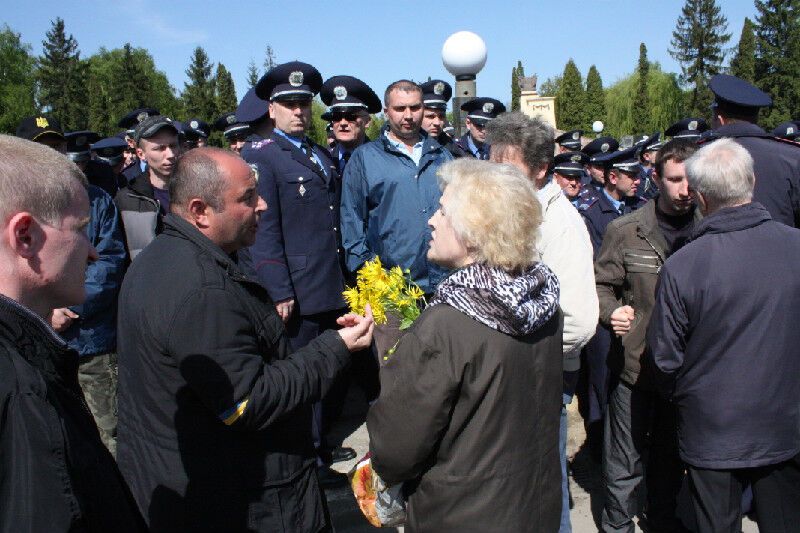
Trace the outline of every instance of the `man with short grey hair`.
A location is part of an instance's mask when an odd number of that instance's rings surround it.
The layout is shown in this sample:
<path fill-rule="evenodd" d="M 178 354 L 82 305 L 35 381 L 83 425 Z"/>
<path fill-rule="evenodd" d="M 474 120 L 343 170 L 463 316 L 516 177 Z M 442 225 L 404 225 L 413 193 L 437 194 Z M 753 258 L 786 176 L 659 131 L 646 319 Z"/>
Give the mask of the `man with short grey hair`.
<path fill-rule="evenodd" d="M 569 499 L 566 468 L 566 406 L 572 401 L 580 363 L 580 351 L 596 331 L 599 309 L 594 277 L 592 245 L 585 225 L 578 213 L 562 193 L 559 185 L 547 172 L 553 159 L 555 142 L 553 129 L 539 118 L 531 118 L 519 112 L 503 113 L 486 125 L 487 140 L 491 144 L 490 161 L 511 164 L 520 170 L 534 182 L 542 206 L 543 216 L 538 247 L 541 260 L 552 269 L 559 279 L 561 290 L 559 303 L 564 317 L 563 340 L 564 368 L 564 383 L 560 438 L 560 447 L 562 471 L 562 515 L 560 533 L 571 532 L 569 516 Z"/>
<path fill-rule="evenodd" d="M 753 159 L 745 148 L 729 138 L 704 146 L 685 162 L 690 189 L 705 218 L 694 227 L 689 243 L 667 259 L 662 268 L 654 308 L 647 335 L 656 381 L 662 393 L 677 406 L 680 458 L 687 464 L 690 492 L 700 532 L 741 531 L 741 495 L 744 484 L 751 483 L 761 531 L 795 531 L 800 520 L 800 390 L 798 386 L 800 331 L 795 321 L 800 309 L 800 279 L 795 273 L 800 260 L 800 231 L 775 221 L 761 204 L 752 201 L 754 182 Z"/>
<path fill-rule="evenodd" d="M 84 280 L 88 262 L 98 259 L 84 228 L 89 224 L 90 208 L 86 178 L 76 165 L 54 150 L 27 140 L 0 135 L 0 377 L 0 518 L 0 528 L 7 531 L 146 531 L 144 524 L 110 453 L 105 449 L 78 383 L 78 355 L 51 327 L 46 319 L 53 309 L 82 304 L 86 296 Z"/>

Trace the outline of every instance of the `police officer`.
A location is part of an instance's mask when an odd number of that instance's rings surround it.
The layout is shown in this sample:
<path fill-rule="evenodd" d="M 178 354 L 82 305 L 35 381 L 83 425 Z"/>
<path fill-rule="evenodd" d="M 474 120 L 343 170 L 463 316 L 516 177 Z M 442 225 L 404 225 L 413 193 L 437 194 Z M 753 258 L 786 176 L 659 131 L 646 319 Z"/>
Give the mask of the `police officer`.
<path fill-rule="evenodd" d="M 584 132 L 579 129 L 564 132 L 555 138 L 555 142 L 557 143 L 559 153 L 574 151 L 581 151 L 581 138 Z"/>
<path fill-rule="evenodd" d="M 113 198 L 119 188 L 125 184 L 118 181 L 117 176 L 107 164 L 91 159 L 90 145 L 99 140 L 99 135 L 92 131 L 76 131 L 64 134 L 67 142 L 66 154 L 82 171 L 90 183 L 102 189 Z"/>
<path fill-rule="evenodd" d="M 774 220 L 793 227 L 800 227 L 800 150 L 795 143 L 768 134 L 756 124 L 760 108 L 772 105 L 772 100 L 770 96 L 742 79 L 728 75 L 714 75 L 709 82 L 709 86 L 715 97 L 712 109 L 714 132 L 717 137 L 730 137 L 747 149 L 754 161 L 755 186 L 753 193 L 753 201 L 760 203 L 767 209 Z"/>
<path fill-rule="evenodd" d="M 452 87 L 444 80 L 436 79 L 420 84 L 423 94 L 423 118 L 421 128 L 448 150 L 456 158 L 465 156 L 469 154 L 454 142 L 453 137 L 446 130 L 448 123 L 446 115 L 447 105 L 452 95 Z"/>
<path fill-rule="evenodd" d="M 192 118 L 182 123 L 181 132 L 184 138 L 183 145 L 184 152 L 193 148 L 207 146 L 207 140 L 210 133 L 210 127 L 206 122 L 196 118 Z"/>
<path fill-rule="evenodd" d="M 125 129 L 125 140 L 135 155 L 137 147 L 134 138 L 134 132 L 137 125 L 146 119 L 151 116 L 159 115 L 160 113 L 156 108 L 145 107 L 135 109 L 124 116 L 118 121 L 118 126 Z M 124 168 L 122 172 L 128 183 L 145 170 L 146 162 L 142 161 L 136 156 L 130 164 Z"/>
<path fill-rule="evenodd" d="M 789 140 L 796 140 L 800 135 L 800 121 L 787 121 L 780 124 L 773 129 L 772 134 L 773 136 Z"/>
<path fill-rule="evenodd" d="M 125 151 L 129 148 L 127 142 L 117 136 L 105 138 L 91 144 L 90 149 L 93 159 L 109 166 L 116 180 L 117 188 L 121 188 L 127 185 L 127 181 L 122 173 L 125 161 Z"/>
<path fill-rule="evenodd" d="M 585 172 L 584 167 L 588 162 L 588 156 L 582 152 L 576 151 L 566 151 L 560 153 L 555 156 L 552 169 L 553 177 L 561 188 L 563 193 L 573 205 L 577 206 L 578 196 L 581 190 L 581 181 Z"/>
<path fill-rule="evenodd" d="M 590 203 L 596 199 L 603 187 L 605 171 L 605 165 L 598 160 L 610 153 L 615 152 L 619 146 L 619 142 L 611 136 L 602 136 L 586 144 L 580 151 L 588 156 L 588 161 L 585 166 L 585 173 L 579 195 L 579 203 Z"/>
<path fill-rule="evenodd" d="M 505 106 L 498 100 L 486 97 L 479 97 L 470 100 L 461 105 L 461 110 L 467 113 L 465 122 L 468 132 L 454 142 L 468 154 L 478 159 L 488 160 L 490 147 L 485 142 L 486 138 L 485 127 L 489 121 L 506 111 Z"/>
<path fill-rule="evenodd" d="M 366 131 L 371 121 L 370 114 L 381 112 L 382 106 L 379 97 L 368 85 L 359 79 L 351 76 L 335 76 L 325 81 L 320 90 L 320 99 L 330 108 L 321 116 L 323 120 L 330 122 L 335 144 L 330 150 L 340 176 L 343 175 L 344 169 L 353 151 L 369 140 L 366 135 Z"/>
<path fill-rule="evenodd" d="M 663 144 L 660 140 L 660 132 L 656 132 L 648 137 L 646 135 L 633 145 L 639 149 L 639 160 L 641 165 L 640 178 L 640 184 L 638 192 L 639 196 L 647 200 L 654 198 L 658 195 L 658 188 L 655 181 L 652 177 L 656 155 Z"/>
<path fill-rule="evenodd" d="M 311 99 L 321 90 L 322 80 L 319 70 L 306 63 L 294 61 L 274 67 L 261 78 L 255 88 L 255 97 L 269 101 L 269 115 L 276 125 L 268 138 L 252 142 L 242 150 L 242 157 L 258 169 L 258 191 L 269 207 L 260 217 L 256 242 L 249 248 L 253 267 L 258 280 L 268 291 L 286 325 L 287 336 L 292 347 L 297 350 L 326 330 L 336 328 L 336 318 L 344 312 L 345 304 L 342 295 L 345 285 L 341 252 L 339 212 L 341 180 L 327 150 L 308 139 L 306 133 L 311 124 Z M 321 406 L 315 407 L 315 438 L 320 456 L 325 455 L 322 449 Z M 322 484 L 347 482 L 323 466 L 319 471 Z"/>
<path fill-rule="evenodd" d="M 230 150 L 240 154 L 247 137 L 250 133 L 250 126 L 246 123 L 237 121 L 236 112 L 228 112 L 216 119 L 212 126 L 214 130 L 222 132 Z"/>
<path fill-rule="evenodd" d="M 258 97 L 254 88 L 250 88 L 246 93 L 240 102 L 234 115 L 238 123 L 248 124 L 250 134 L 246 137 L 244 145 L 239 152 L 243 154 L 248 147 L 260 148 L 261 144 L 269 140 L 273 130 L 273 122 L 270 117 L 269 112 L 269 102 Z M 249 159 L 245 156 L 245 160 Z"/>
<path fill-rule="evenodd" d="M 689 117 L 681 120 L 671 125 L 665 132 L 665 136 L 672 137 L 672 139 L 681 139 L 693 141 L 699 141 L 703 134 L 709 130 L 709 126 L 705 120 L 701 118 L 695 118 Z"/>

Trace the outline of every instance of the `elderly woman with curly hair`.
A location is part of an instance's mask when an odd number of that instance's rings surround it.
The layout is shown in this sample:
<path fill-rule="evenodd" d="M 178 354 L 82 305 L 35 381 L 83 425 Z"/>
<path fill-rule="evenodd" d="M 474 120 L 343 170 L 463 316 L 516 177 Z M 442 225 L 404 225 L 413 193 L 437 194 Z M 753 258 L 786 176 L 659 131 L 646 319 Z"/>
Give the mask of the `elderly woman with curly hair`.
<path fill-rule="evenodd" d="M 373 470 L 389 485 L 403 482 L 407 503 L 406 531 L 557 532 L 561 502 L 558 439 L 562 378 L 562 321 L 558 307 L 559 285 L 556 276 L 543 264 L 536 261 L 536 235 L 543 216 L 534 185 L 514 167 L 463 158 L 444 165 L 439 171 L 442 194 L 439 209 L 428 222 L 433 231 L 427 258 L 453 271 L 438 287 L 430 304 L 399 342 L 393 355 L 381 370 L 381 395 L 369 412 L 367 421 Z"/>

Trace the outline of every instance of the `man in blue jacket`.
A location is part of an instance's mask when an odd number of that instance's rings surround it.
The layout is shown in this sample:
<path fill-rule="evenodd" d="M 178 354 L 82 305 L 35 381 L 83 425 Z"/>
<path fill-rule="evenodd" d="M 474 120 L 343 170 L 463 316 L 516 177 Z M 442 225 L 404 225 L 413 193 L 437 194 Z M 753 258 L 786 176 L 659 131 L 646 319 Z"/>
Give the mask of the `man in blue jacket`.
<path fill-rule="evenodd" d="M 356 149 L 345 170 L 341 204 L 342 238 L 347 268 L 354 273 L 367 261 L 378 255 L 386 268 L 397 265 L 410 270 L 411 277 L 425 293 L 432 293 L 445 272 L 428 262 L 427 254 L 430 232 L 427 221 L 437 209 L 441 192 L 438 185 L 436 171 L 441 164 L 452 159 L 452 155 L 421 129 L 423 110 L 422 91 L 418 85 L 408 80 L 401 80 L 389 85 L 384 96 L 384 111 L 388 124 L 383 130 L 379 138 Z"/>
<path fill-rule="evenodd" d="M 679 453 L 687 466 L 691 496 L 700 532 L 741 531 L 741 487 L 751 483 L 760 531 L 796 531 L 800 520 L 800 389 L 798 385 L 800 332 L 795 319 L 800 309 L 800 280 L 795 273 L 800 260 L 800 231 L 777 222 L 761 204 L 752 201 L 754 184 L 753 159 L 745 148 L 731 139 L 722 139 L 702 148 L 685 162 L 689 186 L 705 218 L 694 227 L 689 243 L 668 258 L 661 269 L 655 304 L 647 334 L 657 386 L 677 406 Z"/>

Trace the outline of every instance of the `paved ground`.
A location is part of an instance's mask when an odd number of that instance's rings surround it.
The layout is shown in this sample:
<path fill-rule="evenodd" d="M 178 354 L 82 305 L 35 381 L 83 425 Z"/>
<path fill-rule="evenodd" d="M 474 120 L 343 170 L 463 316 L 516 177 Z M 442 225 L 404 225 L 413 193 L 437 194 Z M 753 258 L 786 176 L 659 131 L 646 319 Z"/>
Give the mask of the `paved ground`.
<path fill-rule="evenodd" d="M 572 526 L 575 533 L 592 533 L 598 531 L 597 525 L 602 507 L 601 475 L 599 467 L 591 458 L 586 450 L 582 447 L 585 439 L 582 422 L 576 407 L 577 402 L 573 402 L 569 414 L 569 424 L 568 455 L 571 465 L 570 487 L 574 505 L 571 511 Z M 377 531 L 363 517 L 354 499 L 349 487 L 326 491 L 326 493 L 337 533 L 368 533 Z M 356 449 L 358 460 L 368 451 L 368 438 L 364 420 L 366 405 L 359 391 L 353 391 L 350 396 L 341 421 L 337 426 L 336 436 L 344 439 L 344 445 Z M 758 533 L 758 528 L 754 522 L 745 519 L 742 533 Z M 333 465 L 336 470 L 345 473 L 351 469 L 356 461 Z M 380 531 L 402 532 L 402 528 L 385 528 Z M 637 533 L 642 531 L 637 527 Z"/>

